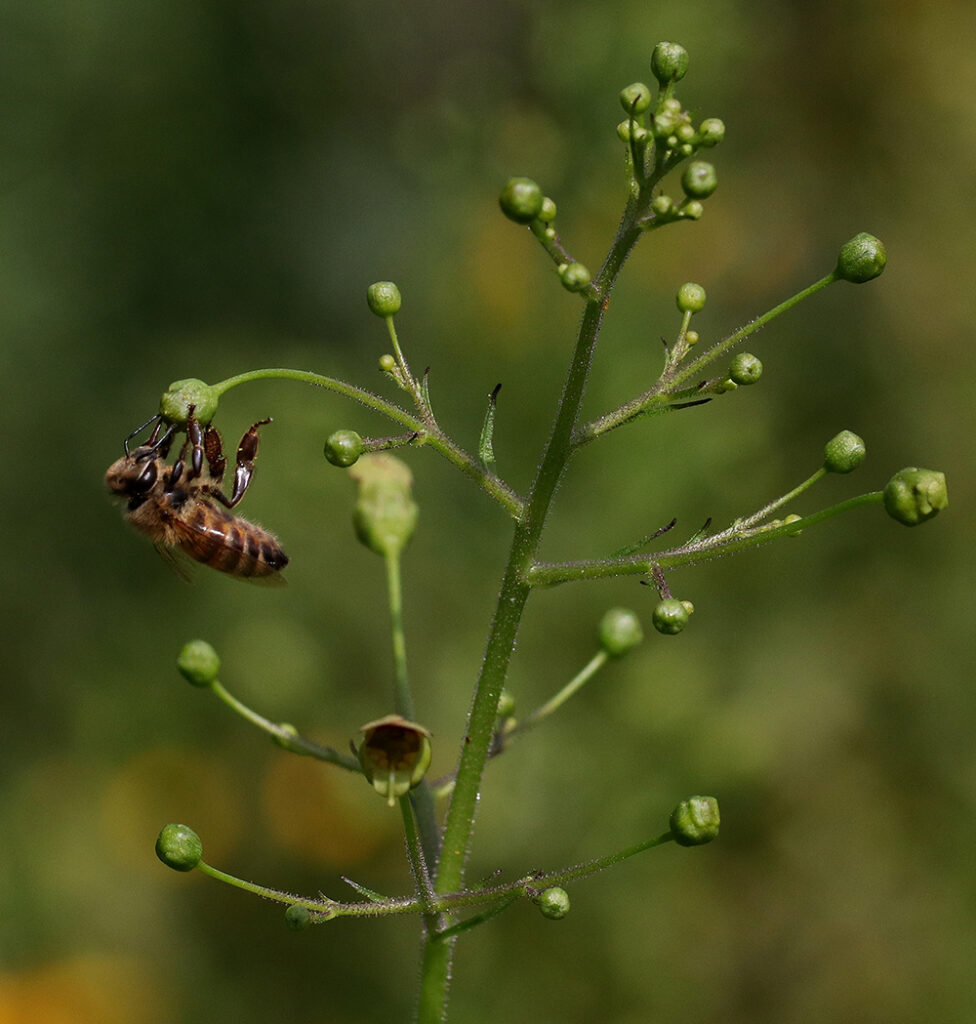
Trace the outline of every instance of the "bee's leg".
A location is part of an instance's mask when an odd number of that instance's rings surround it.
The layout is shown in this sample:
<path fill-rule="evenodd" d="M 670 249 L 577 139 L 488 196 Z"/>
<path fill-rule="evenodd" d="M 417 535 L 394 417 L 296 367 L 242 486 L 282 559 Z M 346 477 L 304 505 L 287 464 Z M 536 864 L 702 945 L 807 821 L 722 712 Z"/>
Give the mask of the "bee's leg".
<path fill-rule="evenodd" d="M 193 415 L 194 405 L 189 405 L 186 426 L 186 438 L 182 445 L 178 456 L 169 473 L 166 490 L 173 491 L 183 476 L 187 451 L 192 444 L 190 455 L 190 469 L 187 475 L 188 479 L 196 479 L 202 474 L 203 462 L 203 432 L 199 423 Z"/>
<path fill-rule="evenodd" d="M 209 424 L 204 431 L 203 442 L 204 451 L 208 464 L 211 481 L 215 484 L 219 484 L 222 480 L 226 465 L 226 461 L 222 449 L 222 439 L 218 430 Z"/>
<path fill-rule="evenodd" d="M 271 422 L 271 418 L 256 422 L 244 435 L 238 447 L 236 461 L 233 491 L 229 498 L 216 487 L 208 488 L 209 493 L 227 507 L 232 508 L 239 503 L 251 481 L 258 450 L 258 428 Z"/>
<path fill-rule="evenodd" d="M 186 444 L 192 444 L 191 463 L 192 478 L 197 478 L 202 474 L 204 453 L 203 444 L 203 431 L 198 420 L 193 415 L 195 406 L 189 405 L 186 426 Z"/>

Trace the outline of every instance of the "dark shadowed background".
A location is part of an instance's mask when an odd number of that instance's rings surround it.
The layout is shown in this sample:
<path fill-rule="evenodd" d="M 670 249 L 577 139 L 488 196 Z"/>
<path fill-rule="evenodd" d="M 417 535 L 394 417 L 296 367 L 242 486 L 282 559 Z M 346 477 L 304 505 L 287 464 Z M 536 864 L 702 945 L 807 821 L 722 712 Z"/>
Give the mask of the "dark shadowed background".
<path fill-rule="evenodd" d="M 648 628 L 654 592 L 627 579 L 556 589 L 532 597 L 509 683 L 524 713 L 543 700 L 590 659 L 598 617 L 613 604 L 635 607 L 650 632 L 644 648 L 605 672 L 557 718 L 490 768 L 470 872 L 518 874 L 600 855 L 658 833 L 677 799 L 701 791 L 721 799 L 722 839 L 699 851 L 667 846 L 572 888 L 573 913 L 557 925 L 523 904 L 465 938 L 456 957 L 451 1020 L 727 1024 L 970 1021 L 976 990 L 973 520 L 976 16 L 970 3 L 521 2 L 95 1 L 12 3 L 0 7 L 0 368 L 4 537 L 0 730 L 0 1014 L 2 1024 L 247 1024 L 270 1021 L 390 1022 L 408 1019 L 417 972 L 416 921 L 339 922 L 294 935 L 276 906 L 158 864 L 152 842 L 165 821 L 191 823 L 215 866 L 287 890 L 344 897 L 343 873 L 386 893 L 409 887 L 396 817 L 356 778 L 286 754 L 177 675 L 173 661 L 184 640 L 204 636 L 222 652 L 224 685 L 265 714 L 343 747 L 361 724 L 387 711 L 391 668 L 382 564 L 352 538 L 350 481 L 321 458 L 322 440 L 339 426 L 386 433 L 386 423 L 332 395 L 288 382 L 252 384 L 226 396 L 217 420 L 231 444 L 251 422 L 270 415 L 255 483 L 242 510 L 278 533 L 292 558 L 288 587 L 269 592 L 204 573 L 187 587 L 122 522 L 103 491 L 103 471 L 170 381 L 280 365 L 320 370 L 391 394 L 375 365 L 389 341 L 363 300 L 371 280 L 396 279 L 404 295 L 399 335 L 416 370 L 430 365 L 433 407 L 460 442 L 475 447 L 486 393 L 502 381 L 495 445 L 500 471 L 521 490 L 529 484 L 562 382 L 580 310 L 528 233 L 501 217 L 495 196 L 509 174 L 532 174 L 559 205 L 558 229 L 578 260 L 598 267 L 625 199 L 618 89 L 649 74 L 649 52 L 660 38 L 684 43 L 692 61 L 679 95 L 698 115 L 723 118 L 728 140 L 712 154 L 721 182 L 702 220 L 652 235 L 629 264 L 615 296 L 586 400 L 589 416 L 615 406 L 657 375 L 661 336 L 676 332 L 675 288 L 691 279 L 709 290 L 697 329 L 712 341 L 832 269 L 839 244 L 864 229 L 886 240 L 890 266 L 877 283 L 831 287 L 748 343 L 767 366 L 762 383 L 698 410 L 626 428 L 578 456 L 558 496 L 545 556 L 602 556 L 676 516 L 689 533 L 709 515 L 722 525 L 792 487 L 817 467 L 824 442 L 844 427 L 867 439 L 868 461 L 853 477 L 827 479 L 797 512 L 878 487 L 909 463 L 946 470 L 953 504 L 935 522 L 911 531 L 868 509 L 767 549 L 673 574 L 672 586 L 698 609 L 686 633 L 665 639 Z M 510 533 L 503 514 L 433 452 L 408 452 L 422 515 L 404 564 L 408 650 L 419 716 L 435 735 L 434 773 L 452 768 Z"/>

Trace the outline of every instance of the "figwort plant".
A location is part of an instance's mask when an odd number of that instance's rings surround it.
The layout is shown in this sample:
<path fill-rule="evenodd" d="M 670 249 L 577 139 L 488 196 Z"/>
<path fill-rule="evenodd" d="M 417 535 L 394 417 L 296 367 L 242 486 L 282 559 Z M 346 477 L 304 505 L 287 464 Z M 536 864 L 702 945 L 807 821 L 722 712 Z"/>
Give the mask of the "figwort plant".
<path fill-rule="evenodd" d="M 675 93 L 689 62 L 683 47 L 666 41 L 655 48 L 650 62 L 656 87 L 634 82 L 619 93 L 625 118 L 615 127 L 627 158 L 628 192 L 622 218 L 602 265 L 593 272 L 574 258 L 555 229 L 556 205 L 536 182 L 521 176 L 507 181 L 499 197 L 503 214 L 529 231 L 555 265 L 559 281 L 582 305 L 582 318 L 549 437 L 529 492 L 519 495 L 496 471 L 492 441 L 498 388 L 489 395 L 477 453 L 467 451 L 443 429 L 432 410 L 426 373 L 418 377 L 411 368 L 393 325 L 402 300 L 397 285 L 384 281 L 368 287 L 368 307 L 387 324 L 390 351 L 379 358 L 379 369 L 407 398 L 401 405 L 349 383 L 315 373 L 281 368 L 250 370 L 211 386 L 195 379 L 177 381 L 164 393 L 151 442 L 125 458 L 143 461 L 128 506 L 155 495 L 161 516 L 176 516 L 189 500 L 211 502 L 224 464 L 217 433 L 207 430 L 224 392 L 246 383 L 280 377 L 309 383 L 355 400 L 395 422 L 397 435 L 375 439 L 344 428 L 325 441 L 326 460 L 347 469 L 358 487 L 353 523 L 361 541 L 384 560 L 388 582 L 395 670 L 388 714 L 359 728 L 352 754 L 317 745 L 290 724 L 271 722 L 233 697 L 219 680 L 219 656 L 207 642 L 193 640 L 178 655 L 179 670 L 191 684 L 208 689 L 290 753 L 307 755 L 361 776 L 402 818 L 412 884 L 407 894 L 388 897 L 350 880 L 357 897 L 348 901 L 291 894 L 238 879 L 205 862 L 202 841 L 188 825 L 168 824 L 155 845 L 160 860 L 178 871 L 194 870 L 283 904 L 286 923 L 295 930 L 345 917 L 417 916 L 422 939 L 422 966 L 415 1018 L 423 1024 L 445 1020 L 453 951 L 464 934 L 526 897 L 548 918 L 561 919 L 570 911 L 567 885 L 666 842 L 689 846 L 710 842 L 719 832 L 719 809 L 714 797 L 694 795 L 681 799 L 654 835 L 586 862 L 472 885 L 465 877 L 486 766 L 517 738 L 555 712 L 608 662 L 626 655 L 643 640 L 641 624 L 632 610 L 608 610 L 599 626 L 599 650 L 579 674 L 533 712 L 517 718 L 505 684 L 523 612 L 533 590 L 557 584 L 622 575 L 636 576 L 659 593 L 651 624 L 665 636 L 685 630 L 695 609 L 669 587 L 669 570 L 794 536 L 855 507 L 880 505 L 897 521 L 913 527 L 947 506 L 944 474 L 914 467 L 895 472 L 885 487 L 801 516 L 786 510 L 827 473 L 849 474 L 865 460 L 865 442 L 847 429 L 827 441 L 815 472 L 788 491 L 715 531 L 707 524 L 687 540 L 665 548 L 671 524 L 602 559 L 540 562 L 536 553 L 558 485 L 574 453 L 626 424 L 713 401 L 760 380 L 763 365 L 755 355 L 734 349 L 771 321 L 834 282 L 866 283 L 883 273 L 887 256 L 880 240 L 862 232 L 842 246 L 833 268 L 825 276 L 719 340 L 705 344 L 691 323 L 706 303 L 705 288 L 694 282 L 677 288 L 679 324 L 663 351 L 663 366 L 656 380 L 626 402 L 587 422 L 580 419 L 583 395 L 616 279 L 637 243 L 662 227 L 699 219 L 717 184 L 716 169 L 699 155 L 721 143 L 725 125 L 714 116 L 696 122 Z M 426 779 L 432 744 L 409 688 L 401 610 L 400 555 L 418 522 L 409 469 L 388 450 L 433 449 L 492 497 L 514 532 L 484 650 L 472 655 L 473 695 L 455 770 L 437 783 Z M 254 429 L 243 440 L 237 467 L 248 479 L 257 444 Z M 188 435 L 175 464 L 164 460 L 175 432 Z M 211 505 L 229 533 L 241 521 Z M 672 186 L 664 179 L 681 167 Z"/>

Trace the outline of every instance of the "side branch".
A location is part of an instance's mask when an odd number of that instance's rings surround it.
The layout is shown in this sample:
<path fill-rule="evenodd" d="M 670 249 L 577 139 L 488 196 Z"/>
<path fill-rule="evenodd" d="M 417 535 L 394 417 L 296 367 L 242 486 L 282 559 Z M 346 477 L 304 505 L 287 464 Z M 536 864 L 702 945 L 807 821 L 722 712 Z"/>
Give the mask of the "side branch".
<path fill-rule="evenodd" d="M 411 414 L 400 406 L 364 389 L 340 380 L 312 372 L 285 368 L 269 368 L 242 373 L 213 385 L 214 390 L 221 395 L 232 388 L 241 384 L 264 379 L 290 379 L 327 389 L 352 399 L 401 425 L 408 431 L 417 435 L 416 445 L 429 445 L 454 464 L 466 475 L 479 484 L 514 519 L 518 520 L 524 512 L 524 503 L 515 491 L 499 477 L 486 468 L 441 430 L 432 428 L 428 422 Z"/>
<path fill-rule="evenodd" d="M 617 558 L 572 561 L 557 563 L 535 563 L 528 572 L 526 581 L 531 587 L 550 586 L 573 581 L 588 580 L 625 575 L 648 575 L 655 569 L 668 569 L 689 565 L 756 547 L 785 536 L 796 536 L 806 529 L 851 509 L 864 505 L 882 503 L 884 492 L 876 491 L 855 497 L 815 513 L 787 522 L 743 530 L 739 521 L 723 531 L 682 546 L 654 554 L 631 555 Z"/>

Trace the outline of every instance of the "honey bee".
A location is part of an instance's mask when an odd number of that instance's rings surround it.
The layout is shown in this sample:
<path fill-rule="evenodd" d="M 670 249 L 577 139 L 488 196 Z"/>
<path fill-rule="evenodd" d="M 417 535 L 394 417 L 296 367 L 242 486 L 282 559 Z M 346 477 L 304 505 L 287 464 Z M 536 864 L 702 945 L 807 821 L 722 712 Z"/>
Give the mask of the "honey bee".
<path fill-rule="evenodd" d="M 170 561 L 180 576 L 187 577 L 174 558 L 180 553 L 232 577 L 254 582 L 284 583 L 279 573 L 290 561 L 274 535 L 259 526 L 228 511 L 240 502 L 252 478 L 258 447 L 258 428 L 272 421 L 266 419 L 252 425 L 243 436 L 237 450 L 233 488 L 228 498 L 220 488 L 226 466 L 220 434 L 211 424 L 203 428 L 193 415 L 194 407 L 189 406 L 185 438 L 173 465 L 166 463 L 176 427 L 172 426 L 164 431 L 162 420 L 155 416 L 124 441 L 124 456 L 112 464 L 106 472 L 106 483 L 112 494 L 125 501 L 125 517 L 131 525 L 151 539 L 159 552 Z M 147 443 L 129 451 L 128 440 L 156 421 Z"/>

